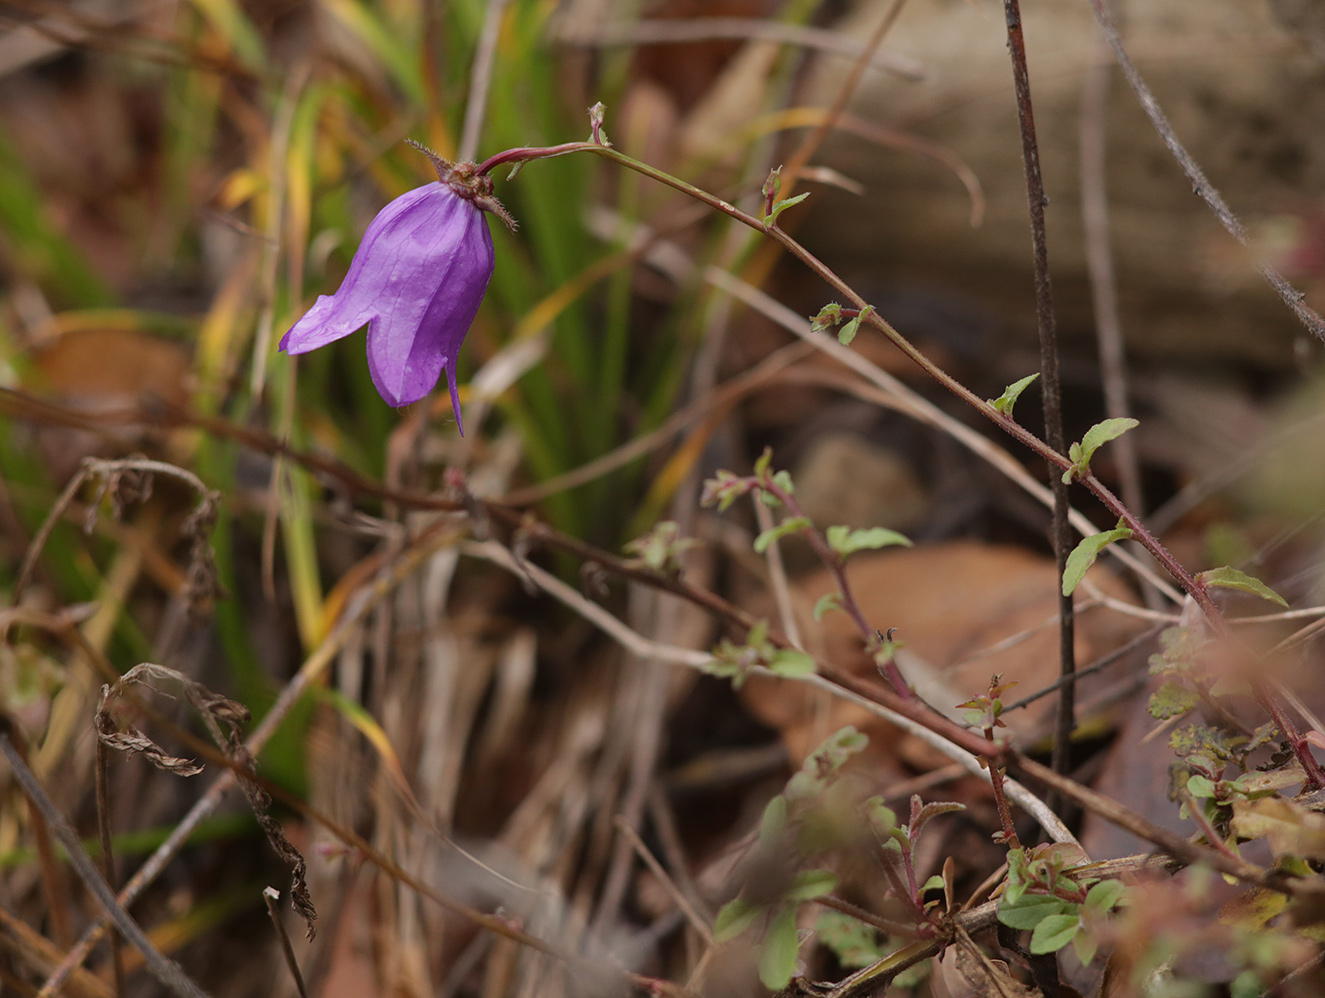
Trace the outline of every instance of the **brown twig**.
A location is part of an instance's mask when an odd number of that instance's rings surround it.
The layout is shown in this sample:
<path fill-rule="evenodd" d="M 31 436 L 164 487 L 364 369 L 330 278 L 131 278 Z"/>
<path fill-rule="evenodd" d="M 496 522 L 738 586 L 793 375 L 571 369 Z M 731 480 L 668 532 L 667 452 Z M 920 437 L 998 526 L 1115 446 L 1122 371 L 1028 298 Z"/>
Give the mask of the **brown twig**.
<path fill-rule="evenodd" d="M 876 632 L 866 619 L 856 599 L 847 574 L 844 558 L 830 546 L 822 533 L 812 525 L 798 531 L 808 541 L 815 553 L 832 574 L 837 585 L 843 608 L 851 619 L 868 647 L 877 641 Z M 792 518 L 806 518 L 795 496 L 770 480 L 758 482 L 758 487 L 773 496 L 785 507 Z M 915 696 L 894 661 L 890 658 L 879 666 L 896 694 L 904 700 L 914 700 Z"/>
<path fill-rule="evenodd" d="M 76 833 L 56 807 L 17 752 L 7 733 L 0 732 L 0 751 L 6 758 L 13 774 L 30 800 L 40 809 L 49 826 L 66 849 L 71 864 L 85 885 L 101 906 L 106 916 L 134 947 L 142 953 L 147 968 L 163 985 L 180 998 L 206 998 L 206 994 L 179 967 L 160 952 L 133 918 L 127 912 L 85 851 Z"/>
<path fill-rule="evenodd" d="M 815 903 L 847 915 L 863 923 L 871 926 L 891 937 L 914 938 L 917 932 L 913 924 L 892 921 L 831 894 L 815 898 Z"/>
<path fill-rule="evenodd" d="M 302 998 L 308 998 L 304 980 L 289 937 L 277 907 L 276 902 L 280 895 L 274 888 L 268 887 L 263 890 L 263 898 L 280 943 L 284 959 L 293 979 L 298 995 Z"/>
<path fill-rule="evenodd" d="M 102 874 L 112 890 L 116 889 L 118 878 L 116 872 L 112 844 L 108 780 L 109 754 L 105 742 L 98 737 L 95 752 L 95 789 L 98 829 L 102 852 L 101 859 Z M 116 998 L 124 998 L 127 994 L 125 968 L 120 936 L 112 932 L 109 939 L 110 945 Z"/>
<path fill-rule="evenodd" d="M 1227 855 L 1213 848 L 1204 848 L 1173 832 L 1157 825 L 1111 798 L 1079 783 L 1019 753 L 1013 752 L 1007 755 L 1009 767 L 1055 791 L 1059 796 L 1071 800 L 1087 810 L 1157 846 L 1182 863 L 1188 865 L 1203 862 L 1238 879 L 1282 893 L 1293 894 L 1309 889 L 1313 893 L 1319 889 L 1280 871 L 1265 869 L 1234 856 Z"/>
<path fill-rule="evenodd" d="M 905 6 L 906 0 L 893 1 L 841 83 L 828 110 L 816 126 L 801 142 L 781 171 L 782 187 L 781 196 L 789 197 L 793 194 L 801 173 L 845 111 L 868 66 Z"/>
<path fill-rule="evenodd" d="M 52 939 L 60 948 L 68 948 L 74 937 L 70 918 L 71 902 L 67 881 L 51 840 L 50 830 L 42 811 L 35 801 L 29 800 L 29 814 L 41 877 L 42 890 L 45 897 Z M 8 731 L 14 750 L 26 764 L 27 758 L 26 740 L 17 726 L 10 718 L 4 717 L 0 722 L 3 729 Z"/>
<path fill-rule="evenodd" d="M 1004 788 L 1004 772 L 996 762 L 986 757 L 982 757 L 989 771 L 991 785 L 1000 819 L 1004 843 L 1011 849 L 1021 848 Z"/>
<path fill-rule="evenodd" d="M 1063 431 L 1056 323 L 1048 264 L 1045 208 L 1047 204 L 1037 144 L 1019 0 L 1003 0 L 1009 50 L 1011 54 L 1031 226 L 1034 267 L 1034 281 L 1040 357 L 1040 378 L 1046 441 L 1055 452 L 1064 453 L 1066 448 Z M 1051 464 L 1048 473 L 1054 496 L 1053 541 L 1059 579 L 1063 577 L 1071 544 L 1068 486 Z M 1052 757 L 1054 769 L 1063 774 L 1070 771 L 1071 738 L 1075 725 L 1075 684 L 1066 682 L 1060 689 Z M 1074 604 L 1071 594 L 1059 594 L 1060 641 L 1059 650 L 1061 676 L 1068 677 L 1075 671 Z"/>
<path fill-rule="evenodd" d="M 1079 144 L 1085 258 L 1091 293 L 1106 413 L 1111 418 L 1130 417 L 1125 345 L 1120 322 L 1117 283 L 1110 235 L 1106 162 L 1108 101 L 1112 67 L 1104 61 L 1094 61 L 1086 69 L 1082 95 Z M 1123 501 L 1140 516 L 1145 510 L 1138 459 L 1132 435 L 1124 435 L 1113 442 Z"/>
<path fill-rule="evenodd" d="M 654 875 L 685 916 L 690 925 L 709 946 L 714 944 L 711 928 L 700 914 L 692 905 L 674 880 L 653 854 L 633 827 L 620 815 L 614 817 L 614 825 L 622 835 L 626 837 L 637 854 Z"/>

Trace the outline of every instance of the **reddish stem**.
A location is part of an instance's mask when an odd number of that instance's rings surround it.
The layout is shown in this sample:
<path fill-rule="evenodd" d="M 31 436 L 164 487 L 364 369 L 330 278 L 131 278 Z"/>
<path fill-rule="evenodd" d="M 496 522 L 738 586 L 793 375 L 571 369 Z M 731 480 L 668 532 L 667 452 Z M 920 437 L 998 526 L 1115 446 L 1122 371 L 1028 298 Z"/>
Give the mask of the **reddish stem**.
<path fill-rule="evenodd" d="M 1005 844 L 1011 849 L 1022 848 L 1014 826 L 1010 806 L 1006 797 L 1004 785 L 1004 772 L 993 759 L 982 755 L 981 758 L 990 774 L 991 783 L 1002 827 Z M 995 746 L 992 728 L 986 728 L 986 737 L 991 744 Z"/>
<path fill-rule="evenodd" d="M 846 573 L 844 558 L 828 544 L 823 534 L 813 525 L 801 529 L 800 533 L 808 540 L 816 554 L 832 573 L 838 586 L 844 608 L 865 641 L 867 648 L 877 640 L 876 632 L 869 624 L 855 598 Z M 808 518 L 792 494 L 777 485 L 770 479 L 762 481 L 751 477 L 748 481 L 773 496 L 784 505 L 792 516 Z M 892 658 L 878 666 L 899 696 L 906 700 L 913 700 L 915 696 Z"/>

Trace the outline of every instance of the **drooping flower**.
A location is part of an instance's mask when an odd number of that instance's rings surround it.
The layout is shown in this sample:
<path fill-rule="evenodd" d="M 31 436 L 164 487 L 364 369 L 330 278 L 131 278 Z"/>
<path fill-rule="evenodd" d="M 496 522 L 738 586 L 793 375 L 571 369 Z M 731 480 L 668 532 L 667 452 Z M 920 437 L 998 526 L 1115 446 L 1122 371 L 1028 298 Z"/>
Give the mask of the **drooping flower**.
<path fill-rule="evenodd" d="M 494 250 L 483 211 L 498 213 L 509 226 L 514 224 L 492 195 L 491 177 L 473 175 L 473 164 L 452 165 L 424 149 L 438 171 L 439 181 L 407 192 L 388 204 L 370 224 L 337 293 L 319 297 L 313 307 L 282 337 L 278 348 L 290 354 L 306 353 L 368 326 L 367 353 L 370 374 L 379 393 L 391 406 L 404 406 L 428 395 L 445 371 L 458 426 L 461 420 L 456 381 L 456 363 L 460 346 L 476 314 L 494 270 Z"/>

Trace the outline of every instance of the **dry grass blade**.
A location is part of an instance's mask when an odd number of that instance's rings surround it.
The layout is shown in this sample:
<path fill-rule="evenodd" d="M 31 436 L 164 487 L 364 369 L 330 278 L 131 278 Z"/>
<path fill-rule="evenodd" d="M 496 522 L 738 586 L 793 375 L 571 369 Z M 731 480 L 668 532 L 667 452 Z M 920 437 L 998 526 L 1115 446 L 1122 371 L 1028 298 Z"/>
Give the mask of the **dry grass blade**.
<path fill-rule="evenodd" d="M 182 998 L 206 998 L 206 993 L 187 977 L 179 966 L 161 954 L 138 924 L 124 908 L 84 850 L 76 833 L 60 813 L 18 754 L 6 733 L 0 733 L 0 750 L 5 756 L 16 778 L 30 799 L 42 812 L 46 820 L 67 851 L 70 861 L 77 873 L 119 931 L 142 954 L 151 973 L 174 994 Z"/>
<path fill-rule="evenodd" d="M 126 502 L 142 502 L 151 495 L 154 475 L 166 475 L 182 481 L 200 495 L 197 505 L 181 529 L 190 542 L 191 555 L 184 594 L 191 609 L 201 608 L 221 594 L 214 559 L 207 538 L 216 517 L 220 496 L 192 472 L 169 463 L 138 457 L 119 460 L 86 459 L 53 505 L 29 546 L 18 574 L 14 598 L 17 602 L 54 527 L 69 509 L 82 485 L 90 479 L 99 479 L 94 499 L 88 504 L 84 527 L 90 533 L 95 524 L 101 500 L 109 496 L 115 518 L 121 517 Z"/>
<path fill-rule="evenodd" d="M 706 268 L 705 278 L 760 311 L 783 327 L 859 374 L 895 401 L 894 406 L 908 412 L 917 419 L 939 428 L 994 467 L 1048 508 L 1052 508 L 1053 496 L 1047 487 L 1033 479 L 1010 454 L 976 431 L 948 414 L 859 354 L 839 344 L 835 338 L 812 333 L 808 322 L 764 292 L 717 268 Z M 1182 604 L 1183 598 L 1173 586 L 1150 567 L 1115 544 L 1105 550 L 1157 588 L 1175 603 Z M 1086 516 L 1073 508 L 1070 512 L 1070 522 L 1083 537 L 1100 532 Z"/>
<path fill-rule="evenodd" d="M 190 705 L 199 713 L 212 736 L 228 755 L 238 773 L 255 771 L 257 763 L 244 745 L 240 735 L 240 725 L 248 721 L 250 713 L 242 704 L 214 693 L 176 670 L 152 663 L 140 663 L 112 686 L 104 687 L 95 722 L 99 739 L 109 747 L 131 752 L 140 752 L 159 768 L 177 775 L 192 776 L 202 771 L 202 767 L 187 760 L 167 755 L 149 738 L 136 729 L 122 730 L 118 715 L 122 714 L 119 701 L 130 686 L 143 685 L 158 691 L 166 685 L 180 690 Z M 309 940 L 315 936 L 317 914 L 310 897 L 306 879 L 306 861 L 287 839 L 278 823 L 269 814 L 271 798 L 252 780 L 239 776 L 240 785 L 271 846 L 292 871 L 291 900 L 295 909 L 305 921 Z"/>
<path fill-rule="evenodd" d="M 708 653 L 661 644 L 639 634 L 601 607 L 586 598 L 573 588 L 535 565 L 519 560 L 509 550 L 494 542 L 461 544 L 462 553 L 490 561 L 524 577 L 583 617 L 637 656 L 697 668 L 706 667 L 713 658 Z M 803 683 L 853 703 L 895 724 L 955 761 L 961 763 L 968 773 L 983 778 L 986 770 L 975 754 L 921 723 L 841 685 L 822 675 L 813 674 L 801 677 L 779 677 L 788 682 Z M 1076 843 L 1076 838 L 1059 817 L 1037 797 L 1015 781 L 1006 780 L 1006 789 L 1009 797 L 1037 821 L 1053 841 Z M 761 672 L 771 676 L 776 675 L 766 670 L 752 668 L 752 675 Z"/>
<path fill-rule="evenodd" d="M 5 930 L 0 936 L 0 944 L 31 966 L 44 972 L 58 965 L 63 957 L 63 951 L 23 921 L 0 906 L 0 929 Z M 78 998 L 115 998 L 116 993 L 98 977 L 81 966 L 68 980 L 67 993 Z M 30 993 L 30 989 L 15 987 L 16 992 Z M 10 978 L 6 983 L 12 983 L 14 979 Z"/>
<path fill-rule="evenodd" d="M 269 740 L 305 691 L 330 665 L 346 642 L 355 634 L 365 618 L 408 577 L 418 570 L 419 564 L 435 549 L 455 542 L 453 528 L 444 524 L 419 538 L 384 569 L 382 575 L 356 595 L 331 634 L 312 653 L 244 745 L 250 754 L 257 754 Z M 211 813 L 237 778 L 231 769 L 221 774 L 207 791 L 193 806 L 168 837 L 119 892 L 120 904 L 130 904 L 156 878 L 204 818 Z M 108 918 L 94 922 L 60 966 L 44 983 L 40 994 L 47 998 L 57 993 L 68 974 L 81 965 L 101 937 L 108 923 Z"/>
<path fill-rule="evenodd" d="M 308 998 L 304 981 L 288 935 L 275 903 L 279 898 L 279 892 L 269 886 L 263 892 L 263 899 L 281 944 L 282 952 L 300 998 Z"/>

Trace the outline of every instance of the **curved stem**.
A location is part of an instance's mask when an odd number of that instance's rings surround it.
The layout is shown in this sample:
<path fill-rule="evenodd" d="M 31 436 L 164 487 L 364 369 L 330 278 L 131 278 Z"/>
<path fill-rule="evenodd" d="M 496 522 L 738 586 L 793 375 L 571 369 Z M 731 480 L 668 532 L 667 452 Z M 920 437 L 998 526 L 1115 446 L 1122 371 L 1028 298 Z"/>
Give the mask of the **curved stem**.
<path fill-rule="evenodd" d="M 555 157 L 576 152 L 589 152 L 603 157 L 697 199 L 733 219 L 770 236 L 856 308 L 864 310 L 868 303 L 831 269 L 775 223 L 762 220 L 696 186 L 598 142 L 577 142 L 542 148 L 521 147 L 495 154 L 475 169 L 479 176 L 503 164 Z M 1075 466 L 1070 460 L 948 374 L 871 308 L 865 318 L 933 379 L 1050 464 L 1065 471 Z M 1229 633 L 1227 624 L 1204 583 L 1185 568 L 1117 497 L 1093 475 L 1088 473 L 1077 479 L 1111 511 L 1133 530 L 1135 537 L 1174 578 L 1199 606 L 1217 635 L 1225 638 Z M 1262 684 L 1257 686 L 1257 698 L 1290 742 L 1313 786 L 1325 786 L 1325 774 L 1291 721 Z"/>

